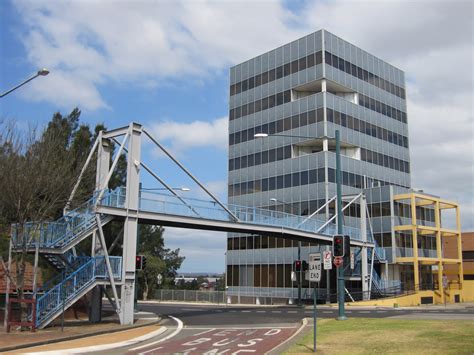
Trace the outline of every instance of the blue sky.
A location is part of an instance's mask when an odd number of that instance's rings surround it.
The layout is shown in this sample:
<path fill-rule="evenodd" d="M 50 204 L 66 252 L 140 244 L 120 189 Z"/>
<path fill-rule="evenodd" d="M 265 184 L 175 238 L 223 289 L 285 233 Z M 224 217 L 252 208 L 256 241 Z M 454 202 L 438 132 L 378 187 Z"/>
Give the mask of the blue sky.
<path fill-rule="evenodd" d="M 468 1 L 380 1 L 190 1 L 53 1 L 49 0 L 0 2 L 0 91 L 5 91 L 44 66 L 51 70 L 50 75 L 36 79 L 28 85 L 0 100 L 0 120 L 15 120 L 23 127 L 34 125 L 43 126 L 57 110 L 65 114 L 77 106 L 82 110 L 82 120 L 92 126 L 102 121 L 109 127 L 123 126 L 134 119 L 151 128 L 158 138 L 178 156 L 188 168 L 222 198 L 226 199 L 228 71 L 231 66 L 314 31 L 324 28 L 397 66 L 406 72 L 408 88 L 408 111 L 414 186 L 461 203 L 463 230 L 473 230 L 473 165 L 473 58 L 472 3 Z M 182 271 L 224 271 L 225 234 L 174 229 L 167 229 L 166 242 L 169 247 L 180 247 L 187 258 Z M 144 157 L 176 186 L 191 185 L 190 196 L 203 196 L 148 145 Z M 453 75 L 453 68 L 462 68 L 462 75 Z"/>

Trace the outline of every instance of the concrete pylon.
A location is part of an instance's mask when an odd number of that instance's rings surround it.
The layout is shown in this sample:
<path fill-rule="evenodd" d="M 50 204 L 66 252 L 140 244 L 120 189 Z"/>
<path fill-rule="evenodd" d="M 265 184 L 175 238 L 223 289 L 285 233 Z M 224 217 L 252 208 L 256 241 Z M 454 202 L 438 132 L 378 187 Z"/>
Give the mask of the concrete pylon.
<path fill-rule="evenodd" d="M 101 190 L 107 188 L 107 182 L 106 180 L 110 167 L 111 145 L 109 140 L 105 139 L 101 139 L 98 146 L 97 155 L 96 184 L 96 190 Z M 102 301 L 103 291 L 102 286 L 95 286 L 90 295 L 89 321 L 96 324 L 102 320 Z M 92 246 L 91 255 L 93 256 L 102 254 L 100 242 L 99 241 L 95 232 L 92 238 Z"/>
<path fill-rule="evenodd" d="M 128 148 L 127 174 L 125 206 L 127 213 L 124 223 L 123 248 L 122 283 L 121 292 L 121 305 L 120 309 L 121 317 L 121 323 L 125 325 L 133 324 L 134 320 L 134 305 L 136 270 L 135 269 L 135 261 L 137 245 L 138 221 L 137 214 L 139 206 L 139 191 L 141 152 L 141 142 L 142 126 L 137 123 L 132 123 L 130 127 L 131 130 Z"/>

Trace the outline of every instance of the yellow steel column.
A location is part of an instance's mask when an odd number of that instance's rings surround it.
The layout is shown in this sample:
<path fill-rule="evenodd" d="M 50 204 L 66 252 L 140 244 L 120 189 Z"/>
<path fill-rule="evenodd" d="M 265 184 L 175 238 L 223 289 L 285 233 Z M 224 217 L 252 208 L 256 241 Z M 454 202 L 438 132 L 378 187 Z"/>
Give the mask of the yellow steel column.
<path fill-rule="evenodd" d="M 415 194 L 412 193 L 410 199 L 411 206 L 412 222 L 412 231 L 413 253 L 413 258 L 414 280 L 414 285 L 415 291 L 418 291 L 420 282 L 419 277 L 419 269 L 418 254 L 417 231 L 416 208 L 416 199 Z"/>
<path fill-rule="evenodd" d="M 464 279 L 463 278 L 463 273 L 462 252 L 462 242 L 461 229 L 460 216 L 460 212 L 459 205 L 456 205 L 456 218 L 457 240 L 458 258 L 458 262 L 459 268 L 458 266 L 459 274 L 459 284 L 461 290 L 462 288 Z"/>
<path fill-rule="evenodd" d="M 442 252 L 441 236 L 441 232 L 440 230 L 441 226 L 440 219 L 441 219 L 440 212 L 441 214 L 440 208 L 440 204 L 439 200 L 435 200 L 435 216 L 436 238 L 437 261 L 438 269 L 438 286 L 441 297 L 441 303 L 445 303 L 444 302 L 445 293 L 444 295 L 443 275 Z"/>

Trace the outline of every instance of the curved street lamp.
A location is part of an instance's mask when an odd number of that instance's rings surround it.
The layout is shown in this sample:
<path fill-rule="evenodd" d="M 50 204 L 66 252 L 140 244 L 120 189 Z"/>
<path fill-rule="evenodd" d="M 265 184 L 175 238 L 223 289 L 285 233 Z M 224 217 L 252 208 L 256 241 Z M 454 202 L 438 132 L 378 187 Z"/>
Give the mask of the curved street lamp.
<path fill-rule="evenodd" d="M 2 98 L 20 87 L 31 81 L 36 78 L 40 76 L 45 76 L 49 74 L 51 72 L 47 69 L 45 68 L 41 68 L 43 69 L 38 70 L 36 74 L 35 74 L 31 77 L 27 79 L 11 89 L 1 94 L 0 93 L 0 98 Z"/>

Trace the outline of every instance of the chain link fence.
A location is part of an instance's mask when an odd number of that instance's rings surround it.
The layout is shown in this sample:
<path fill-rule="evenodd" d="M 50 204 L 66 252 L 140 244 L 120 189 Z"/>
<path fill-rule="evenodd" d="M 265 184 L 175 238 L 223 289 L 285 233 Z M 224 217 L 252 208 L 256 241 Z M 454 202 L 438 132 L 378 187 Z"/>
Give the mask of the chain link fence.
<path fill-rule="evenodd" d="M 208 291 L 186 290 L 160 289 L 162 290 L 156 290 L 154 294 L 154 300 L 161 301 L 193 302 L 225 304 L 227 300 L 227 295 L 225 291 Z"/>

